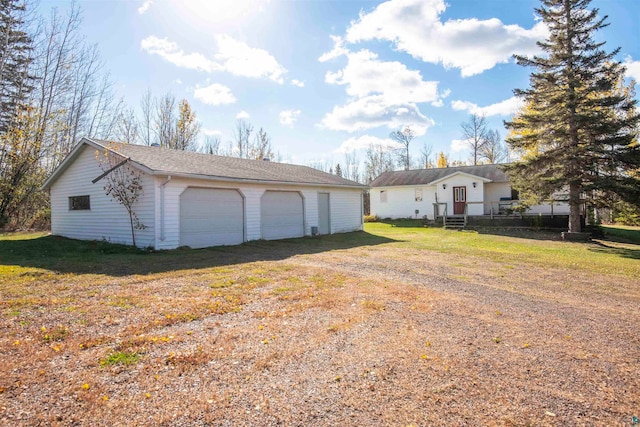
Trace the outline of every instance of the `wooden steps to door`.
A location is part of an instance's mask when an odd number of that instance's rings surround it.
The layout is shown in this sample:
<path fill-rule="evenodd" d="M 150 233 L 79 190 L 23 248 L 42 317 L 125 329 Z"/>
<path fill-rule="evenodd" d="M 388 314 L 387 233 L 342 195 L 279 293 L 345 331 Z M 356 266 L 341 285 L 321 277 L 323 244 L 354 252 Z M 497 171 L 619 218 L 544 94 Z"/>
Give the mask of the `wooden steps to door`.
<path fill-rule="evenodd" d="M 466 225 L 466 221 L 464 216 L 447 216 L 444 221 L 444 228 L 447 229 L 464 229 Z"/>

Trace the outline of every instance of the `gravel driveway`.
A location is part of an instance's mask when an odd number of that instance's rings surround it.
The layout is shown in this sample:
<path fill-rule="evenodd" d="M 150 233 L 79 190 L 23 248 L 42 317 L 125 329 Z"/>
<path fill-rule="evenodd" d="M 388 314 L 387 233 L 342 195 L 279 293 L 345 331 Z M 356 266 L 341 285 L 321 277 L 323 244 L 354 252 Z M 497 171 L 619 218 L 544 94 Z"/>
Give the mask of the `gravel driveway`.
<path fill-rule="evenodd" d="M 230 425 L 337 426 L 547 425 L 630 426 L 640 413 L 640 291 L 637 280 L 615 274 L 591 275 L 567 269 L 534 267 L 528 262 L 499 263 L 485 257 L 459 256 L 389 243 L 294 255 L 296 249 L 283 242 L 280 255 L 273 247 L 229 250 L 213 266 L 180 268 L 178 260 L 170 271 L 146 274 L 40 276 L 29 285 L 29 300 L 7 297 L 0 327 L 0 425 Z M 113 357 L 124 354 L 135 355 L 135 362 L 125 364 Z"/>

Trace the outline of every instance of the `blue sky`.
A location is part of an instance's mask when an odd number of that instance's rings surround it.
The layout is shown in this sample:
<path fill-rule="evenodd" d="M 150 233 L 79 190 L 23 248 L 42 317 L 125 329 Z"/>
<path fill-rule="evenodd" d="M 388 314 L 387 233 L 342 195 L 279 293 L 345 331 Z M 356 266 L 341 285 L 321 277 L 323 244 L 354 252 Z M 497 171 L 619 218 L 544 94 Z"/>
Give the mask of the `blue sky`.
<path fill-rule="evenodd" d="M 486 114 L 491 127 L 506 135 L 502 120 L 509 119 L 519 104 L 512 94 L 514 88 L 527 88 L 529 70 L 515 64 L 510 55 L 537 53 L 535 41 L 545 37 L 545 28 L 534 15 L 538 0 L 407 0 L 371 1 L 149 0 L 80 0 L 83 17 L 82 29 L 88 43 L 96 43 L 115 83 L 116 93 L 137 109 L 147 87 L 158 97 L 170 91 L 177 99 L 187 98 L 202 124 L 202 134 L 219 135 L 224 144 L 231 140 L 236 119 L 242 116 L 256 128 L 263 127 L 271 137 L 274 148 L 283 154 L 286 161 L 300 164 L 344 162 L 344 153 L 355 151 L 359 159 L 364 160 L 364 149 L 370 144 L 390 145 L 389 133 L 408 124 L 419 132 L 410 149 L 415 160 L 424 142 L 449 155 L 452 160 L 468 160 L 469 152 L 463 145 L 460 125 L 472 112 Z M 594 0 L 591 4 L 609 17 L 610 26 L 598 33 L 598 38 L 607 41 L 606 49 L 622 48 L 618 59 L 628 64 L 628 75 L 640 80 L 640 28 L 636 22 L 640 14 L 640 0 Z M 50 7 L 67 8 L 69 2 L 43 0 L 39 7 L 46 13 Z"/>

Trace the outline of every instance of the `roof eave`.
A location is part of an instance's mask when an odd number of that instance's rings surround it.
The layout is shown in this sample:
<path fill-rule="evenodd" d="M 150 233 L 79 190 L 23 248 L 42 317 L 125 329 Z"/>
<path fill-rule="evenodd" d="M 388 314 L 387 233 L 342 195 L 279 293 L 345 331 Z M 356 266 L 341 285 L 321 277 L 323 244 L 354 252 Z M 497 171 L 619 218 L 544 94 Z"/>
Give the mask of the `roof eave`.
<path fill-rule="evenodd" d="M 287 181 L 263 179 L 237 178 L 224 176 L 204 175 L 170 171 L 154 170 L 150 174 L 158 176 L 168 176 L 191 179 L 221 182 L 233 182 L 259 184 L 286 185 L 300 187 L 300 186 L 323 187 L 350 188 L 364 190 L 368 188 L 367 186 L 360 184 L 354 184 L 322 183 L 295 181 Z"/>
<path fill-rule="evenodd" d="M 75 160 L 79 155 L 85 145 L 92 147 L 98 150 L 104 150 L 109 148 L 87 137 L 83 137 L 65 159 L 54 171 L 41 187 L 40 190 L 48 190 L 59 177 Z M 153 174 L 153 171 L 147 167 L 139 163 L 134 160 L 130 159 L 130 164 L 148 174 Z M 108 150 L 125 158 L 129 157 L 110 149 Z"/>
<path fill-rule="evenodd" d="M 87 138 L 83 137 L 76 145 L 63 161 L 53 172 L 40 188 L 41 190 L 45 190 L 49 189 L 52 185 L 58 178 L 73 162 L 78 156 L 85 145 L 96 145 L 102 147 L 102 146 Z"/>

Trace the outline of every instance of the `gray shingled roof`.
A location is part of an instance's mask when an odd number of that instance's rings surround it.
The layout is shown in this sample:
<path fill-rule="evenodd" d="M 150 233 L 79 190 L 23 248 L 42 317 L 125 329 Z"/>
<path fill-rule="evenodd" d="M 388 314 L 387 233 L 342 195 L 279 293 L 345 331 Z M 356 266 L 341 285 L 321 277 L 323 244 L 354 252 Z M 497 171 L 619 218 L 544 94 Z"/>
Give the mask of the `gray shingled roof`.
<path fill-rule="evenodd" d="M 426 169 L 402 171 L 392 171 L 383 173 L 370 183 L 370 187 L 384 187 L 395 186 L 418 185 L 428 185 L 433 182 L 459 172 L 487 179 L 493 182 L 509 182 L 507 175 L 501 170 L 500 165 L 492 164 L 489 165 L 465 166 L 442 168 Z"/>
<path fill-rule="evenodd" d="M 184 175 L 209 179 L 225 179 L 274 182 L 283 183 L 337 186 L 366 187 L 359 183 L 349 180 L 305 166 L 258 160 L 253 160 L 175 150 L 163 148 L 128 144 L 117 144 L 117 151 L 124 156 L 129 157 L 132 161 L 149 169 L 155 174 Z M 106 141 L 90 139 L 95 143 L 105 146 L 113 143 Z"/>

